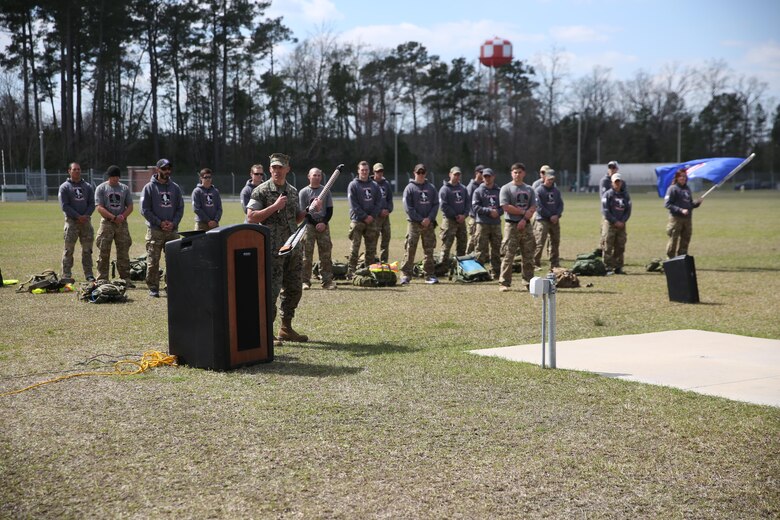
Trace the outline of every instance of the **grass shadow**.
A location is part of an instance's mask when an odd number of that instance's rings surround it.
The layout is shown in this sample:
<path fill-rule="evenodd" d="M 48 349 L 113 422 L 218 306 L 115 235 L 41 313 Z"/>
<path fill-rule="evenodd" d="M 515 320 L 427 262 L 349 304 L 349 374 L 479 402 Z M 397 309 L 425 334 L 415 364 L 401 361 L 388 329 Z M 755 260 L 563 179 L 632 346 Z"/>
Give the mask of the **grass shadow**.
<path fill-rule="evenodd" d="M 599 372 L 594 372 L 594 373 L 604 377 L 617 378 L 629 376 L 633 375 L 632 374 L 626 373 L 621 373 Z"/>
<path fill-rule="evenodd" d="M 350 283 L 337 284 L 339 290 L 354 291 L 362 291 L 366 290 L 375 291 L 380 290 L 384 292 L 400 292 L 405 290 L 399 286 L 391 287 L 363 287 L 355 286 Z"/>
<path fill-rule="evenodd" d="M 422 349 L 384 342 L 375 344 L 355 343 L 316 342 L 311 341 L 302 346 L 305 348 L 307 346 L 314 348 L 324 348 L 324 349 L 348 352 L 356 356 L 370 356 L 388 354 L 404 354 L 417 352 Z"/>
<path fill-rule="evenodd" d="M 582 287 L 578 288 L 568 288 L 556 289 L 556 294 L 575 294 L 579 295 L 594 294 L 618 294 L 617 291 L 602 290 L 598 290 L 586 287 Z"/>
<path fill-rule="evenodd" d="M 733 268 L 697 268 L 696 270 L 700 272 L 720 272 L 749 273 L 772 272 L 780 272 L 780 268 L 760 267 L 762 268 L 754 267 L 737 267 Z"/>
<path fill-rule="evenodd" d="M 305 363 L 297 361 L 295 357 L 287 355 L 278 355 L 272 363 L 259 364 L 239 369 L 239 371 L 248 374 L 272 374 L 322 378 L 329 377 L 337 377 L 357 374 L 365 369 L 361 367 L 352 367 L 332 365 Z"/>

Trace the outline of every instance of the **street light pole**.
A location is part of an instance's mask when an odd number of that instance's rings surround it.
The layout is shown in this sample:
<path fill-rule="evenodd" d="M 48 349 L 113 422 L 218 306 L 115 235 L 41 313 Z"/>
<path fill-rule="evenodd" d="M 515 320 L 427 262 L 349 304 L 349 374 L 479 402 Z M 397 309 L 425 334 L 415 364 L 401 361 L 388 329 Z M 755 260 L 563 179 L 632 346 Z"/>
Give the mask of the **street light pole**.
<path fill-rule="evenodd" d="M 578 124 L 577 125 L 577 146 L 576 173 L 577 177 L 576 178 L 578 188 L 580 184 L 581 160 L 581 114 L 577 113 L 576 115 Z"/>
<path fill-rule="evenodd" d="M 677 163 L 681 163 L 681 121 L 682 120 L 678 119 L 677 130 Z"/>
<path fill-rule="evenodd" d="M 393 117 L 394 129 L 394 182 L 395 190 L 398 191 L 398 135 L 397 116 L 401 113 L 394 111 L 390 113 Z"/>
<path fill-rule="evenodd" d="M 40 156 L 41 183 L 43 195 L 43 200 L 48 203 L 48 193 L 45 170 L 44 161 L 44 141 L 43 136 L 44 134 L 42 124 L 42 111 L 39 104 L 38 125 Z"/>

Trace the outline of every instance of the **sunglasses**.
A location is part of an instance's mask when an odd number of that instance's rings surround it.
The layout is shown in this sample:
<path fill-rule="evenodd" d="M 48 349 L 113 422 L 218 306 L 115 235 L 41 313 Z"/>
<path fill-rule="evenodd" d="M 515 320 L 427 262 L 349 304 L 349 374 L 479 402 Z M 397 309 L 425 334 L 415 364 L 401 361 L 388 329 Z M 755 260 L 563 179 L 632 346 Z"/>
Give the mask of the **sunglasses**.
<path fill-rule="evenodd" d="M 374 170 L 374 172 L 383 172 L 386 170 L 382 169 L 376 169 L 378 170 Z"/>
<path fill-rule="evenodd" d="M 202 177 L 202 179 L 207 180 L 212 179 L 212 176 L 210 175 L 206 175 Z"/>
<path fill-rule="evenodd" d="M 417 174 L 425 174 L 427 170 L 421 169 L 414 172 Z"/>
<path fill-rule="evenodd" d="M 251 172 L 252 176 L 253 175 L 261 176 L 265 174 L 262 172 Z"/>

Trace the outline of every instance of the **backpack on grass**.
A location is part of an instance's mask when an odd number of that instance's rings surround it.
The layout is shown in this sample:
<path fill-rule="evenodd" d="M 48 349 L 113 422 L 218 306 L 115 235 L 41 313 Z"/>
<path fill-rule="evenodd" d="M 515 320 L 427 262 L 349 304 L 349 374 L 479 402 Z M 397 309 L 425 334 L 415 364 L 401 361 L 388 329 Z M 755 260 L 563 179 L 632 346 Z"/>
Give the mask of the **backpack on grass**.
<path fill-rule="evenodd" d="M 369 267 L 356 270 L 352 279 L 352 285 L 362 287 L 386 287 L 395 286 L 397 282 L 397 276 L 394 270 L 387 264 L 373 264 Z"/>
<path fill-rule="evenodd" d="M 397 261 L 394 265 L 383 263 L 370 264 L 369 269 L 370 273 L 377 281 L 377 287 L 388 287 L 395 286 L 397 282 Z"/>
<path fill-rule="evenodd" d="M 555 283 L 557 288 L 576 288 L 580 287 L 580 282 L 577 276 L 573 271 L 558 267 L 554 267 L 552 271 L 555 277 Z"/>
<path fill-rule="evenodd" d="M 462 256 L 454 257 L 454 263 L 449 274 L 449 279 L 459 282 L 466 283 L 490 281 L 492 276 L 477 259 L 474 255 L 466 255 Z"/>
<path fill-rule="evenodd" d="M 56 272 L 52 270 L 46 270 L 38 274 L 33 275 L 25 282 L 21 284 L 16 290 L 16 292 L 27 292 L 39 294 L 41 293 L 62 292 L 68 292 L 63 290 L 71 284 L 61 281 Z"/>
<path fill-rule="evenodd" d="M 455 259 L 452 257 L 446 262 L 442 261 L 440 252 L 436 252 L 434 255 L 434 273 L 425 273 L 424 267 L 425 259 L 421 260 L 415 263 L 413 267 L 413 276 L 425 278 L 430 276 L 441 277 L 447 276 Z"/>
<path fill-rule="evenodd" d="M 131 258 L 129 262 L 130 264 L 130 271 L 129 276 L 131 281 L 145 281 L 147 270 L 147 255 L 145 254 L 135 258 Z M 111 275 L 113 279 L 116 275 L 116 260 L 111 260 Z M 160 272 L 161 276 L 163 272 L 161 268 Z"/>
<path fill-rule="evenodd" d="M 657 272 L 664 273 L 663 260 L 660 258 L 653 258 L 645 267 L 647 272 Z"/>
<path fill-rule="evenodd" d="M 578 254 L 574 265 L 571 270 L 575 274 L 581 276 L 606 276 L 607 271 L 606 266 L 600 257 L 598 257 L 595 251 L 591 253 Z"/>
<path fill-rule="evenodd" d="M 348 264 L 341 262 L 332 262 L 332 272 L 334 280 L 346 280 L 348 271 Z M 320 270 L 320 261 L 314 263 L 312 270 L 312 274 L 317 278 L 321 279 Z"/>
<path fill-rule="evenodd" d="M 104 303 L 127 302 L 126 289 L 126 285 L 124 280 L 114 280 L 110 281 L 104 280 L 97 280 L 97 281 L 82 283 L 79 292 L 78 299 L 82 301 L 93 303 Z"/>

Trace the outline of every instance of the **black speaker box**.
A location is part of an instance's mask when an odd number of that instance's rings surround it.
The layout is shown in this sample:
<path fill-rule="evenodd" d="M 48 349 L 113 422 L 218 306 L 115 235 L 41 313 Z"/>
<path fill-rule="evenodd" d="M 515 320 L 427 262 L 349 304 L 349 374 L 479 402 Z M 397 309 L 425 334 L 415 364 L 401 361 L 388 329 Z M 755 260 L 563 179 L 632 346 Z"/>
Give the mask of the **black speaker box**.
<path fill-rule="evenodd" d="M 695 268 L 694 257 L 687 255 L 681 255 L 663 262 L 664 271 L 666 276 L 669 297 L 670 301 L 675 301 L 685 303 L 699 303 L 699 295 Z"/>
<path fill-rule="evenodd" d="M 165 247 L 168 302 L 169 353 L 177 356 L 179 363 L 194 367 L 222 370 L 273 360 L 273 341 L 270 304 L 272 267 L 269 246 L 269 231 L 267 227 L 253 224 L 239 224 L 197 233 L 187 233 L 184 237 L 167 243 Z"/>

